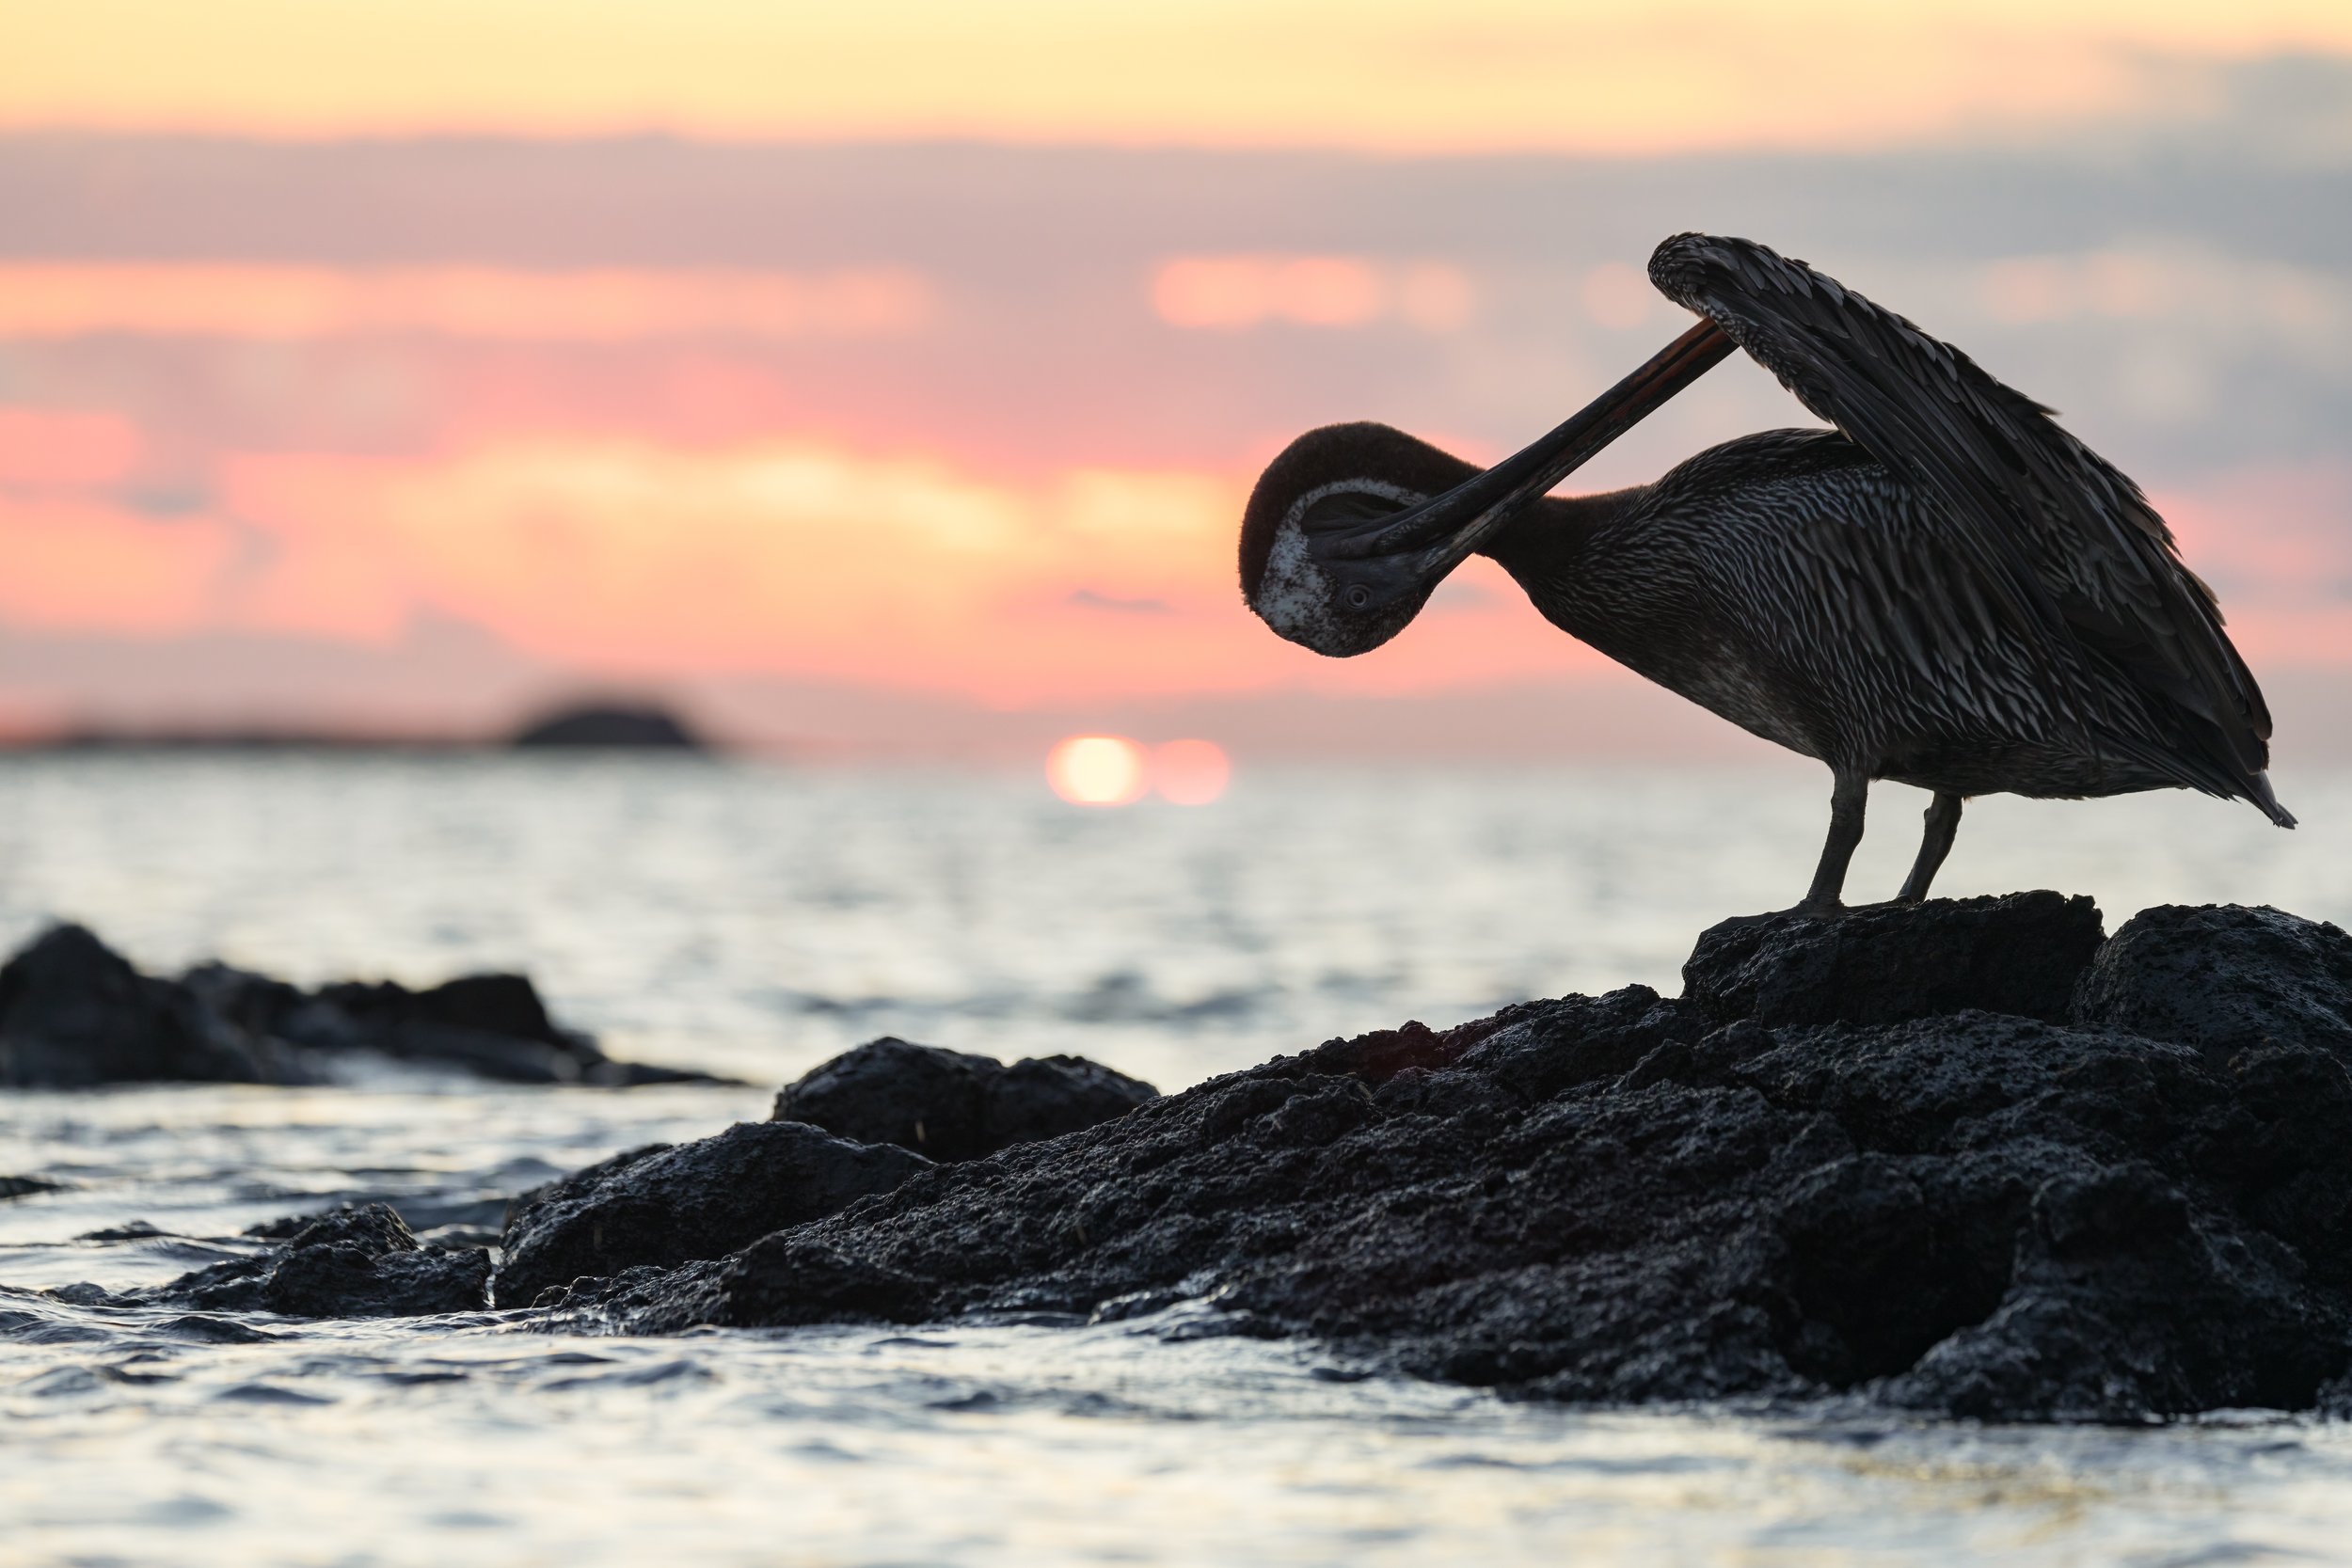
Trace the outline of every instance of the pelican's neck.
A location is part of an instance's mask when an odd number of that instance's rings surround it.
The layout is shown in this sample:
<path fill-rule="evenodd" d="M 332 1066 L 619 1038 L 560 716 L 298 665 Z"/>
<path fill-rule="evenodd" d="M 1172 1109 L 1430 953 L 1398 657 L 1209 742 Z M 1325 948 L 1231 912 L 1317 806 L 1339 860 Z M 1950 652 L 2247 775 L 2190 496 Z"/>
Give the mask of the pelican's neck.
<path fill-rule="evenodd" d="M 1624 515 L 1641 499 L 1647 486 L 1594 495 L 1546 499 L 1531 506 L 1485 542 L 1478 552 L 1494 559 L 1534 595 L 1540 582 L 1547 585 L 1584 575 L 1595 538 Z"/>
<path fill-rule="evenodd" d="M 1536 610 L 1554 626 L 1636 670 L 1651 673 L 1645 649 L 1652 639 L 1651 620 L 1674 611 L 1672 589 L 1645 550 L 1640 511 L 1650 486 L 1600 494 L 1547 499 L 1528 511 L 1488 541 L 1484 552 L 1498 562 L 1522 588 Z"/>

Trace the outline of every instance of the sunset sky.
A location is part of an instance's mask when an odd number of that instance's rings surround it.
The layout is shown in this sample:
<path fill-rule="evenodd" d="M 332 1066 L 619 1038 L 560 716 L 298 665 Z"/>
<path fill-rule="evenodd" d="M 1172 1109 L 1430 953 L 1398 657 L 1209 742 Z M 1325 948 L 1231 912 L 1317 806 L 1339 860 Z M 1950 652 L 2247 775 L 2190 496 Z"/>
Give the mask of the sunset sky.
<path fill-rule="evenodd" d="M 1967 348 L 2145 482 L 2289 713 L 2333 693 L 2352 649 L 2352 8 L 2339 4 L 1528 4 L 773 5 L 739 0 L 0 4 L 0 726 L 21 733 L 87 722 L 485 728 L 562 689 L 668 689 L 744 735 L 914 751 L 1069 721 L 1227 727 L 1244 751 L 1318 735 L 1512 751 L 1539 707 L 1561 752 L 1675 749 L 1696 731 L 1537 621 L 1505 578 L 1474 565 L 1390 649 L 1336 664 L 1276 641 L 1238 603 L 1232 538 L 1255 469 L 1297 430 L 1341 418 L 1382 417 L 1487 459 L 1550 424 L 1679 330 L 1638 272 L 1655 240 L 1684 227 L 1744 233 L 1807 259 Z M 1804 417 L 1758 371 L 1728 364 L 1594 467 L 1596 485 L 1643 479 L 1712 440 Z"/>
<path fill-rule="evenodd" d="M 575 135 L 654 131 L 737 138 L 977 138 L 1050 143 L 1375 149 L 1409 153 L 1509 150 L 1645 152 L 1731 148 L 1842 148 L 1924 136 L 2010 133 L 2030 138 L 2121 113 L 2206 113 L 2198 83 L 2214 63 L 2290 53 L 2352 52 L 2352 15 L 2330 0 L 1951 0 L 1562 4 L 1552 0 L 1030 0 L 983 7 L 945 0 L 826 5 L 755 0 L 78 0 L 68 6 L 10 0 L 0 112 L 11 123 L 295 136 L 473 133 Z"/>

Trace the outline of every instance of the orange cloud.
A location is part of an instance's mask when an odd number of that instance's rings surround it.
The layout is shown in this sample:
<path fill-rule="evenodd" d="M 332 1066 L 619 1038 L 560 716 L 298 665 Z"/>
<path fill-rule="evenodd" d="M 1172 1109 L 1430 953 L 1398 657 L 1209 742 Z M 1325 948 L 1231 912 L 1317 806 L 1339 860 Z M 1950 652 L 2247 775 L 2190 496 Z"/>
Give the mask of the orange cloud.
<path fill-rule="evenodd" d="M 1275 322 L 1319 327 L 1356 327 L 1392 318 L 1426 331 L 1449 331 L 1465 325 L 1473 311 L 1473 288 L 1459 267 L 1434 261 L 1396 267 L 1343 256 L 1184 256 L 1165 261 L 1155 272 L 1151 293 L 1155 313 L 1169 325 L 1190 328 L 1242 329 Z"/>
<path fill-rule="evenodd" d="M 693 448 L 582 436 L 507 437 L 429 458 L 245 452 L 213 469 L 214 511 L 161 522 L 104 499 L 128 458 L 121 431 L 69 424 L 93 455 L 61 468 L 87 487 L 0 489 L 0 617 L 23 626 L 161 636 L 208 628 L 290 632 L 391 645 L 424 610 L 458 615 L 546 661 L 622 676 L 752 673 L 947 692 L 1003 705 L 1298 687 L 1336 693 L 1405 694 L 1593 672 L 1600 657 L 1547 626 L 1492 563 L 1472 561 L 1394 643 L 1359 660 L 1327 661 L 1272 637 L 1239 603 L 1231 552 L 1248 474 L 1111 467 L 1065 468 L 1025 479 L 988 475 L 935 458 L 802 438 Z M 2215 574 L 2242 645 L 2259 669 L 2352 662 L 2352 476 L 2324 466 L 2235 475 L 2192 493 L 2161 497 L 2191 562 Z"/>
<path fill-rule="evenodd" d="M 201 521 L 157 522 L 85 499 L 23 500 L 0 495 L 0 558 L 8 563 L 0 576 L 0 616 L 22 626 L 160 635 L 195 628 L 208 618 L 215 581 L 232 555 L 234 542 L 225 529 Z"/>
<path fill-rule="evenodd" d="M 1467 609 L 1434 611 L 1399 654 L 1337 666 L 1275 640 L 1240 606 L 1231 553 L 1248 476 L 1110 469 L 1070 469 L 1029 483 L 985 480 L 921 457 L 879 456 L 812 443 L 755 443 L 704 451 L 565 437 L 503 442 L 427 463 L 318 455 L 246 455 L 222 468 L 224 506 L 274 542 L 272 564 L 222 601 L 221 613 L 246 626 L 390 640 L 425 606 L 482 623 L 530 653 L 612 672 L 755 671 L 950 690 L 1005 704 L 1123 693 L 1243 689 L 1301 679 L 1341 689 L 1402 690 L 1581 666 L 1594 657 L 1541 625 L 1513 590 L 1488 594 Z"/>
<path fill-rule="evenodd" d="M 105 332 L 269 340 L 421 333 L 476 339 L 599 343 L 707 336 L 768 339 L 900 335 L 920 328 L 933 313 L 934 293 L 923 276 L 904 268 L 873 268 L 804 275 L 713 269 L 521 271 L 471 267 L 333 269 L 294 265 L 84 263 L 0 265 L 0 337 L 40 339 Z"/>

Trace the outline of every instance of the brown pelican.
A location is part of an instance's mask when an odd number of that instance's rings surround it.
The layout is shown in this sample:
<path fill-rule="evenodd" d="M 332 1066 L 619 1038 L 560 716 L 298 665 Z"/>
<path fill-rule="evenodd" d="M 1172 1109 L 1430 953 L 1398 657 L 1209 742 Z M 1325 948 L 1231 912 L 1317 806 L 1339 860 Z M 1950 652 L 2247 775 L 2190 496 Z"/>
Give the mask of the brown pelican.
<path fill-rule="evenodd" d="M 1661 292 L 1704 319 L 1638 371 L 1527 449 L 1484 471 L 1402 432 L 1371 422 L 1323 427 L 1299 437 L 1266 467 L 1247 505 L 1239 545 L 1243 593 L 1253 610 L 1281 636 L 1334 657 L 1368 652 L 1403 629 L 1447 574 L 1473 552 L 1496 559 L 1555 626 L 1753 733 L 1830 766 L 1831 828 L 1803 909 L 1836 909 L 1873 779 L 1892 779 L 1932 791 L 1922 846 L 1899 898 L 1921 900 L 1951 845 L 1965 797 L 1994 792 L 2073 799 L 2181 786 L 2252 802 L 2281 828 L 2295 825 L 2265 777 L 2271 721 L 2257 683 L 2228 638 L 2212 592 L 2180 562 L 2171 533 L 2132 482 L 1963 354 L 1803 263 L 1748 241 L 1683 233 L 1657 247 L 1648 273 Z M 1745 350 L 1833 430 L 1769 431 L 1709 449 L 1645 486 L 1596 496 L 1547 498 L 1565 477 L 1737 348 Z"/>

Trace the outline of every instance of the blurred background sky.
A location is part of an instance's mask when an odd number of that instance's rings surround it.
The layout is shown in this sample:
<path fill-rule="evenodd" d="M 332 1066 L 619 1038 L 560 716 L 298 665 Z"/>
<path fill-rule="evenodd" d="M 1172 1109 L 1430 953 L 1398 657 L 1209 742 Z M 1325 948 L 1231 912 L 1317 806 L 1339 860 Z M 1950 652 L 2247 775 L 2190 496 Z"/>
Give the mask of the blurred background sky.
<path fill-rule="evenodd" d="M 833 754 L 1034 753 L 1073 727 L 1211 736 L 1248 754 L 1732 756 L 1762 746 L 1547 629 L 1502 575 L 1474 562 L 1406 636 L 1361 660 L 1328 662 L 1274 639 L 1241 606 L 1232 565 L 1238 511 L 1258 467 L 1304 427 L 1376 417 L 1490 460 L 1561 419 L 1681 329 L 1639 271 L 1656 241 L 1684 228 L 1740 233 L 1806 259 L 1968 350 L 2146 483 L 2220 595 L 2279 711 L 2281 763 L 2352 746 L 2352 7 L 2336 0 L 1568 5 L 1500 0 L 803 5 L 742 0 L 0 0 L 0 731 L 27 736 L 82 725 L 488 732 L 554 695 L 593 687 L 669 694 L 720 735 Z M 1715 372 L 1581 476 L 1596 488 L 1645 479 L 1715 439 L 1807 418 L 1743 358 Z"/>

